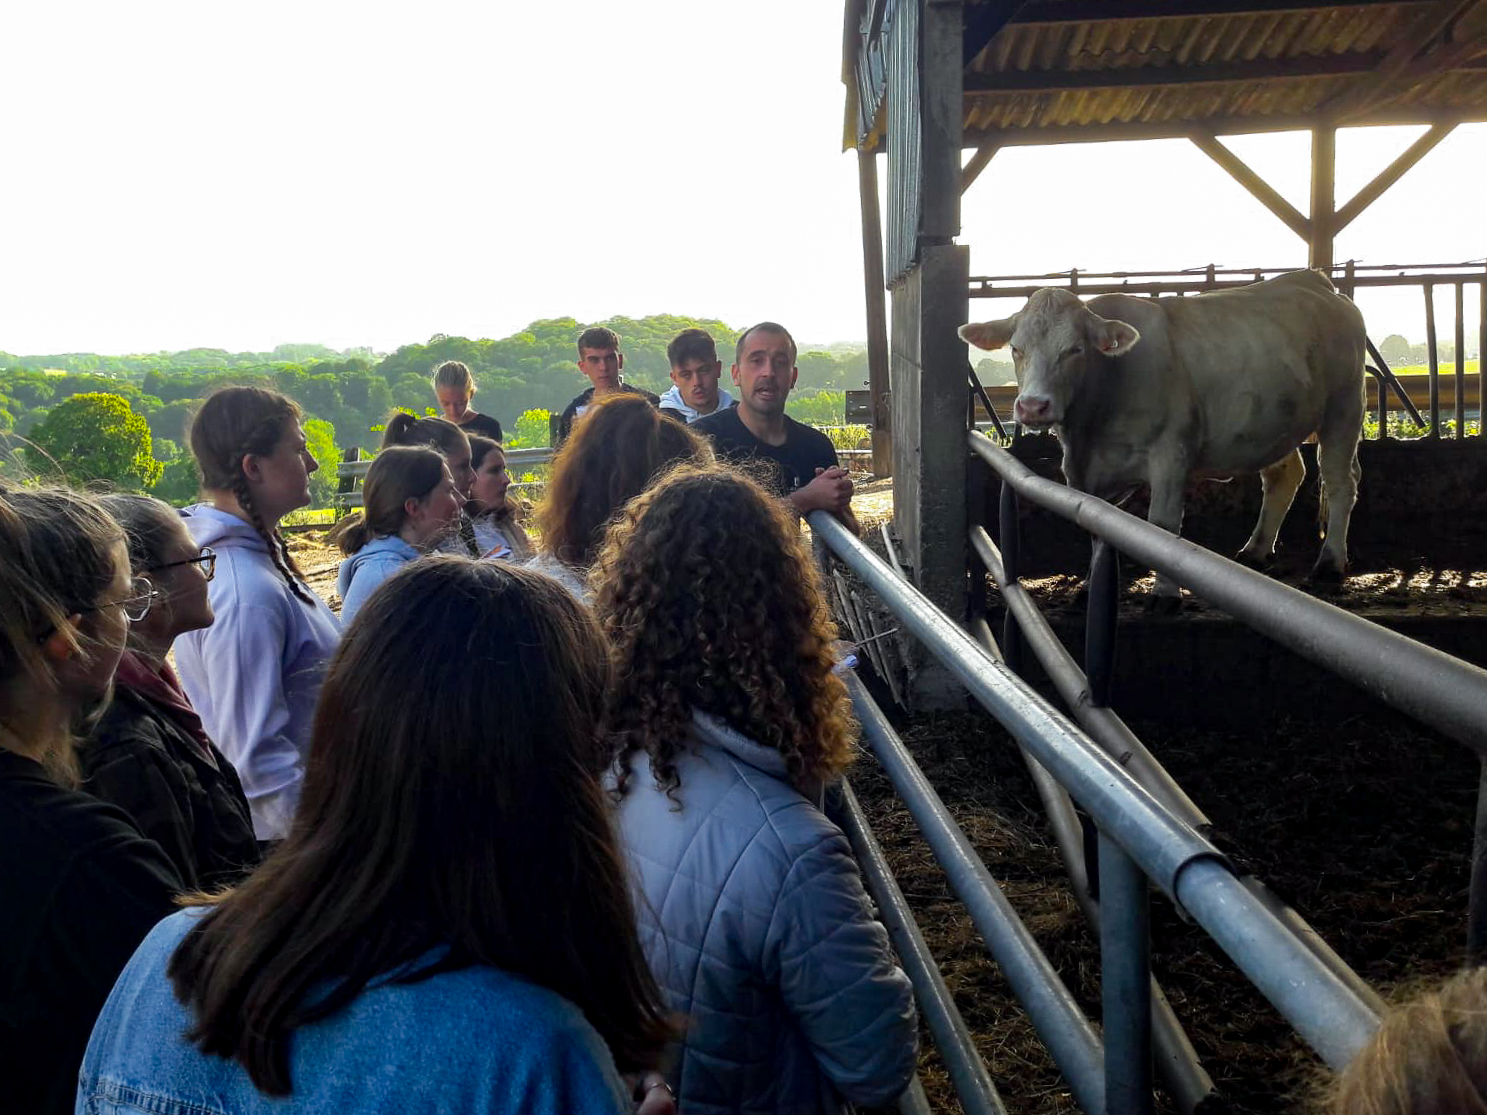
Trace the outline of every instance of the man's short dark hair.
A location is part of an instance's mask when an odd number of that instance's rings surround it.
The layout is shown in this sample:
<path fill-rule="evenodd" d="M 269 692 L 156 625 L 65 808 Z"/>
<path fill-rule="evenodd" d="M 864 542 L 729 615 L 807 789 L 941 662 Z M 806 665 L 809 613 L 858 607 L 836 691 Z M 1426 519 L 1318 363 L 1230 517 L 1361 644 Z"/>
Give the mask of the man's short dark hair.
<path fill-rule="evenodd" d="M 669 365 L 674 368 L 680 368 L 688 361 L 697 360 L 707 364 L 715 364 L 718 360 L 715 341 L 709 333 L 699 328 L 688 328 L 679 333 L 668 345 L 667 354 Z"/>
<path fill-rule="evenodd" d="M 735 363 L 741 363 L 744 353 L 747 340 L 753 332 L 762 331 L 783 335 L 788 340 L 792 367 L 796 363 L 798 354 L 797 347 L 793 337 L 787 329 L 775 322 L 765 321 L 751 326 L 740 333 L 736 346 Z"/>
<path fill-rule="evenodd" d="M 612 349 L 616 351 L 620 350 L 620 339 L 614 331 L 606 327 L 595 326 L 586 329 L 580 334 L 577 340 L 577 346 L 580 357 L 585 349 L 600 350 Z"/>

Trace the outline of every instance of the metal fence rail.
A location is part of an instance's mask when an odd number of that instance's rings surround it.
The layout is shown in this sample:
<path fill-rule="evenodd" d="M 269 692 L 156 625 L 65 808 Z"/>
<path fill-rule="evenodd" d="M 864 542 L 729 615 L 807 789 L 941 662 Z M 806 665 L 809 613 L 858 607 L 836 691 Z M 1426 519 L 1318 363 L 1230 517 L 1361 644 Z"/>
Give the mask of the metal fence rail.
<path fill-rule="evenodd" d="M 1131 1027 L 1149 1028 L 1149 1001 L 1139 988 L 1150 984 L 1131 976 L 1144 946 L 1144 910 L 1128 880 L 1117 878 L 1125 858 L 1197 921 L 1330 1066 L 1341 1069 L 1365 1043 L 1379 1022 L 1375 1006 L 1301 940 L 1296 931 L 1237 878 L 1223 856 L 1205 837 L 1144 788 L 1129 772 L 1049 705 L 1002 662 L 982 648 L 836 520 L 819 511 L 808 517 L 814 534 L 876 592 L 904 629 L 913 634 L 1021 744 L 1037 763 L 1084 808 L 1100 831 L 1116 890 L 1132 899 L 1107 910 L 1102 944 L 1123 958 L 1103 957 L 1113 982 L 1105 997 L 1106 1028 L 1120 1027 L 1126 1041 L 1103 1048 L 1099 1103 L 1092 1081 L 1069 1078 L 1084 1111 L 1149 1111 L 1144 1039 L 1131 1039 Z M 955 827 L 937 797 L 925 795 L 915 816 L 923 825 Z M 886 722 L 855 692 L 867 737 L 877 751 Z M 969 873 L 966 891 L 985 887 L 976 881 L 979 860 L 955 868 L 955 848 L 946 856 L 930 841 L 947 872 Z M 915 780 L 902 774 L 894 780 L 901 792 Z"/>

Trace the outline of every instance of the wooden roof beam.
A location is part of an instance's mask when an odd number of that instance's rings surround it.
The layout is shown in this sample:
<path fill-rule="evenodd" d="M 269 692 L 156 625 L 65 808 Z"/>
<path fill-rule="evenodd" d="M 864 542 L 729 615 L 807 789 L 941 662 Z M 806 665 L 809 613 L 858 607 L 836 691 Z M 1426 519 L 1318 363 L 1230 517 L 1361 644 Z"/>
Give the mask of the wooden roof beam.
<path fill-rule="evenodd" d="M 1085 125 L 969 128 L 964 131 L 964 146 L 974 147 L 993 142 L 1005 147 L 1075 143 L 1188 139 L 1195 126 L 1212 135 L 1237 135 L 1309 130 L 1321 122 L 1316 114 L 1303 115 L 1269 116 L 1260 115 L 1152 122 L 1115 122 Z M 1348 122 L 1347 127 L 1367 126 L 1429 125 L 1487 121 L 1487 103 L 1468 108 L 1448 111 L 1404 106 L 1379 108 Z"/>
<path fill-rule="evenodd" d="M 1143 19 L 1181 18 L 1200 16 L 1260 15 L 1297 13 L 1390 6 L 1422 6 L 1435 0 L 1343 0 L 1333 3 L 1324 3 L 1317 0 L 1033 0 L 1021 8 L 1013 22 L 1020 24 L 1048 24 L 1102 22 Z"/>
<path fill-rule="evenodd" d="M 1341 231 L 1394 184 L 1453 131 L 1456 125 L 1452 123 L 1435 124 L 1346 203 L 1335 211 L 1333 233 Z"/>
<path fill-rule="evenodd" d="M 1384 54 L 1377 52 L 1278 59 L 1261 59 L 1190 66 L 1148 66 L 1087 70 L 1010 71 L 991 73 L 966 73 L 963 86 L 966 96 L 1101 89 L 1119 89 L 1252 82 L 1370 74 L 1383 62 Z M 1480 68 L 1481 64 L 1465 60 L 1463 68 Z"/>
<path fill-rule="evenodd" d="M 1195 128 L 1188 133 L 1189 140 L 1206 154 L 1303 240 L 1310 240 L 1312 222 L 1287 201 L 1256 172 L 1245 163 L 1211 133 Z"/>
<path fill-rule="evenodd" d="M 1000 149 L 1001 145 L 997 143 L 988 143 L 977 148 L 971 157 L 962 168 L 960 189 L 962 194 L 966 192 Z"/>
<path fill-rule="evenodd" d="M 1349 120 L 1386 100 L 1394 82 L 1409 76 L 1423 77 L 1439 71 L 1440 65 L 1464 57 L 1461 51 L 1448 48 L 1437 53 L 1434 66 L 1431 59 L 1421 57 L 1422 53 L 1441 37 L 1463 16 L 1476 7 L 1482 0 L 1434 0 L 1430 5 L 1422 10 L 1406 33 L 1390 48 L 1371 79 L 1341 93 L 1321 107 L 1324 114 L 1336 123 Z M 1472 54 L 1471 44 L 1467 44 L 1466 57 Z"/>

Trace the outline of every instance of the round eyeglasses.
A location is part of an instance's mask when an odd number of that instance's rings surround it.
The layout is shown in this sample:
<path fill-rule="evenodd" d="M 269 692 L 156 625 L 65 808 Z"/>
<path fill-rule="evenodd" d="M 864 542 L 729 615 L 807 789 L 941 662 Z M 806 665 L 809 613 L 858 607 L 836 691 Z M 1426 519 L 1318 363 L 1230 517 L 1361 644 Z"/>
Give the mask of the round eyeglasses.
<path fill-rule="evenodd" d="M 89 608 L 79 609 L 80 613 L 97 611 L 116 606 L 121 607 L 127 620 L 134 622 L 142 621 L 148 614 L 154 600 L 159 594 L 148 577 L 136 576 L 131 579 L 131 595 L 123 599 L 95 605 Z"/>
<path fill-rule="evenodd" d="M 196 557 L 179 561 L 167 563 L 153 567 L 153 571 L 162 571 L 182 566 L 193 565 L 198 567 L 207 581 L 212 581 L 215 571 L 216 553 L 209 547 L 202 547 L 200 554 Z"/>

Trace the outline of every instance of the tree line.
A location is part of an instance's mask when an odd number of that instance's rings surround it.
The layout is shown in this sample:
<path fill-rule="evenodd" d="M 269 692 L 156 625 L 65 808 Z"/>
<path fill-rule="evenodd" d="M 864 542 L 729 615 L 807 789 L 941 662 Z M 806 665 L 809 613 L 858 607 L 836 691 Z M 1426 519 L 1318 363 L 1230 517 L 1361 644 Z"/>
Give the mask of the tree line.
<path fill-rule="evenodd" d="M 216 387 L 228 384 L 261 384 L 288 394 L 304 409 L 311 450 L 323 468 L 311 481 L 317 507 L 327 505 L 335 487 L 335 465 L 346 448 L 376 449 L 385 417 L 397 407 L 425 414 L 435 405 L 429 381 L 433 367 L 448 359 L 469 364 L 478 386 L 474 407 L 499 419 L 508 431 L 508 444 L 546 445 L 547 412 L 558 411 L 588 383 L 577 370 L 574 340 L 584 326 L 571 317 L 539 320 L 513 336 L 496 340 L 440 335 L 381 356 L 365 348 L 337 350 L 320 345 L 282 345 L 267 353 L 232 353 L 218 349 L 121 356 L 80 353 L 25 356 L 0 353 L 0 470 L 64 474 L 76 482 L 99 480 L 133 490 L 146 490 L 178 504 L 195 498 L 196 476 L 184 439 L 193 408 Z M 717 320 L 657 315 L 638 319 L 619 317 L 602 322 L 621 336 L 627 381 L 659 393 L 669 386 L 666 344 L 685 327 L 706 328 L 717 340 L 726 377 L 738 331 Z M 790 409 L 804 420 L 842 419 L 840 392 L 865 386 L 866 352 L 858 346 L 800 352 L 800 381 Z"/>

